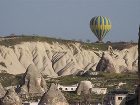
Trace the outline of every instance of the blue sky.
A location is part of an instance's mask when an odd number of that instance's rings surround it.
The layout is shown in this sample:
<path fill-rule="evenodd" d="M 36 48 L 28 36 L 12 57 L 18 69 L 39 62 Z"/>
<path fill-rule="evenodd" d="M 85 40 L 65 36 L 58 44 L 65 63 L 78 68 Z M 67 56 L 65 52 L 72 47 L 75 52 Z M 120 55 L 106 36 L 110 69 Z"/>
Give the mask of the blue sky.
<path fill-rule="evenodd" d="M 140 23 L 140 0 L 0 0 L 0 35 L 8 35 L 12 33 L 19 34 L 31 34 L 29 35 L 35 34 L 44 35 L 52 37 L 68 39 L 85 40 L 89 39 L 92 41 L 96 41 L 97 39 L 91 31 L 89 25 L 90 19 L 95 16 L 105 16 L 109 17 L 112 23 L 112 29 L 105 38 L 105 41 L 129 41 L 134 40 L 132 41 L 137 41 L 138 37 L 138 27 Z"/>

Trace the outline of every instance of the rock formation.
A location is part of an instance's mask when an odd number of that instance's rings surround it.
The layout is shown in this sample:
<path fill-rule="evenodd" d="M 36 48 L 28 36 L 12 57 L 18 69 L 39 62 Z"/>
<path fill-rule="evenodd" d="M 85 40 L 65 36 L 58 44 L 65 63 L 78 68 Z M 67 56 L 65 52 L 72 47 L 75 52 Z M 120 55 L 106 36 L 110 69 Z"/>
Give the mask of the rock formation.
<path fill-rule="evenodd" d="M 57 85 L 53 84 L 51 84 L 51 86 L 49 90 L 47 90 L 49 91 L 45 93 L 42 97 L 39 103 L 39 105 L 69 105 L 66 99 L 60 90 L 57 89 Z"/>
<path fill-rule="evenodd" d="M 34 64 L 39 71 L 44 75 L 53 76 L 55 77 L 59 75 L 60 76 L 74 74 L 79 70 L 85 70 L 92 69 L 94 72 L 96 69 L 96 67 L 100 59 L 101 55 L 104 52 L 91 47 L 90 51 L 80 47 L 83 46 L 79 43 L 72 43 L 64 44 L 56 42 L 54 42 L 50 44 L 46 42 L 24 42 L 16 45 L 13 45 L 13 47 L 8 47 L 0 45 L 0 72 L 5 71 L 8 73 L 13 74 L 19 74 L 24 73 L 30 64 Z M 119 72 L 128 71 L 137 71 L 138 51 L 138 47 L 137 45 L 129 48 L 125 48 L 121 50 L 114 50 L 112 47 L 110 51 L 105 51 L 109 56 L 108 55 L 109 58 L 104 58 L 106 59 L 110 59 L 110 57 L 113 61 L 115 61 L 113 65 L 115 65 L 115 71 Z M 114 67 L 110 67 L 109 66 L 105 69 L 109 69 Z M 105 53 L 105 57 L 107 57 L 106 55 Z"/>
<path fill-rule="evenodd" d="M 6 93 L 2 85 L 1 84 L 0 82 L 0 98 L 2 98 L 5 94 Z"/>
<path fill-rule="evenodd" d="M 23 82 L 22 86 L 20 88 L 20 92 L 18 93 L 23 94 L 30 94 L 35 95 L 33 94 L 38 95 L 36 94 L 41 95 L 47 90 L 47 88 L 46 83 L 40 72 L 38 71 L 34 64 L 31 64 L 27 69 L 27 70 L 24 75 Z"/>
<path fill-rule="evenodd" d="M 1 101 L 0 105 L 22 105 L 22 101 L 21 100 L 13 88 L 12 88 L 8 90 L 5 95 L 1 100 Z"/>
<path fill-rule="evenodd" d="M 91 91 L 92 87 L 92 83 L 89 81 L 88 81 L 84 80 L 86 81 L 81 81 L 78 86 L 77 91 L 77 95 L 80 95 L 81 93 L 85 94 L 89 94 Z"/>
<path fill-rule="evenodd" d="M 111 72 L 116 72 L 115 65 L 113 60 L 111 56 L 107 53 L 103 52 L 102 56 L 96 68 L 96 71 L 100 71 Z"/>
<path fill-rule="evenodd" d="M 96 67 L 96 71 L 100 71 L 113 72 L 117 73 L 126 72 L 136 72 L 138 68 L 137 67 L 138 63 L 137 65 L 138 59 L 138 46 L 134 46 L 136 47 L 132 47 L 128 49 L 124 49 L 120 51 L 118 50 L 114 50 L 113 53 L 111 53 L 107 51 L 103 52 L 102 56 Z"/>

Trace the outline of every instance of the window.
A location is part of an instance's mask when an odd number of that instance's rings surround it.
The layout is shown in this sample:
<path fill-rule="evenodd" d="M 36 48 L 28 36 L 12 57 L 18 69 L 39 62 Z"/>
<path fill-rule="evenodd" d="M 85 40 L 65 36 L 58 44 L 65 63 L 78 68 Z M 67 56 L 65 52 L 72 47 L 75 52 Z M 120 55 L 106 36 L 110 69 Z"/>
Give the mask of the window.
<path fill-rule="evenodd" d="M 65 90 L 68 90 L 66 87 Z"/>
<path fill-rule="evenodd" d="M 73 90 L 73 88 L 70 89 Z"/>
<path fill-rule="evenodd" d="M 118 97 L 118 100 L 122 100 L 122 97 Z"/>

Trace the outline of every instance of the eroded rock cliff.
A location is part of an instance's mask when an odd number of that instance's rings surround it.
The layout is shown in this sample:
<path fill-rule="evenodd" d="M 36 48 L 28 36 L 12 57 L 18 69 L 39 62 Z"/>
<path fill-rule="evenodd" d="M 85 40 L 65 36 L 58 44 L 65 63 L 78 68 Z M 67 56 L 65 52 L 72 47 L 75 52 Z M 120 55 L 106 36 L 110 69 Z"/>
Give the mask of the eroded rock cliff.
<path fill-rule="evenodd" d="M 44 75 L 53 76 L 62 76 L 72 74 L 74 74 L 81 70 L 87 70 L 89 69 L 96 70 L 96 67 L 100 60 L 101 60 L 102 54 L 104 52 L 110 56 L 103 57 L 108 59 L 107 61 L 109 61 L 113 62 L 113 72 L 117 72 L 117 73 L 125 71 L 137 71 L 138 53 L 138 47 L 137 45 L 132 47 L 120 50 L 116 50 L 108 51 L 110 50 L 104 51 L 99 50 L 92 48 L 94 49 L 87 50 L 82 48 L 80 43 L 73 43 L 67 44 L 67 45 L 56 42 L 50 44 L 46 42 L 22 42 L 22 43 L 7 47 L 1 45 L 0 48 L 0 72 L 5 72 L 13 74 L 17 74 L 24 73 L 30 64 L 34 64 L 39 71 Z"/>
<path fill-rule="evenodd" d="M 31 95 L 37 95 L 42 96 L 47 90 L 47 86 L 45 81 L 40 72 L 40 70 L 39 72 L 34 64 L 30 64 L 28 68 L 27 69 L 27 70 L 24 75 L 23 82 L 21 85 L 21 87 L 19 87 L 19 94 L 23 95 L 24 94 L 28 95 L 26 96 Z"/>

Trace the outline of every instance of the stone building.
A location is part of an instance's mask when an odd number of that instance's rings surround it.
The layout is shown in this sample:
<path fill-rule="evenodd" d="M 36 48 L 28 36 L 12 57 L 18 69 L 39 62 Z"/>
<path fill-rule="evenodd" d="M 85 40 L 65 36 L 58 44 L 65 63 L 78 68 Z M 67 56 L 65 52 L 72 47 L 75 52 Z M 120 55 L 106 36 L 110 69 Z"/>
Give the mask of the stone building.
<path fill-rule="evenodd" d="M 58 84 L 57 87 L 59 90 L 63 91 L 72 92 L 76 91 L 76 90 L 78 86 L 78 84 L 73 85 L 69 85 L 65 86 L 67 85 L 62 85 Z"/>
<path fill-rule="evenodd" d="M 127 94 L 128 96 L 128 91 L 124 90 L 112 90 L 114 91 L 110 91 L 106 96 L 104 100 L 104 105 L 125 105 Z"/>

